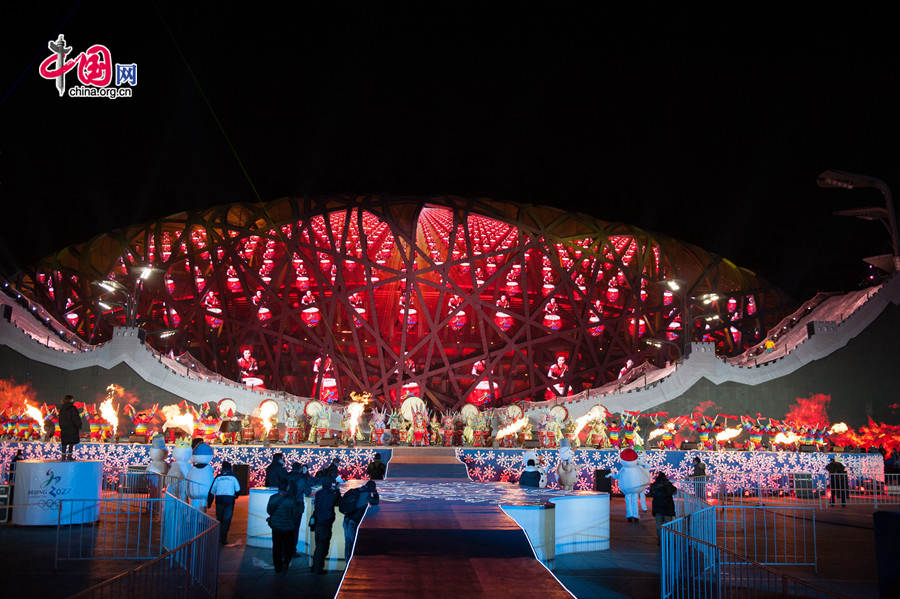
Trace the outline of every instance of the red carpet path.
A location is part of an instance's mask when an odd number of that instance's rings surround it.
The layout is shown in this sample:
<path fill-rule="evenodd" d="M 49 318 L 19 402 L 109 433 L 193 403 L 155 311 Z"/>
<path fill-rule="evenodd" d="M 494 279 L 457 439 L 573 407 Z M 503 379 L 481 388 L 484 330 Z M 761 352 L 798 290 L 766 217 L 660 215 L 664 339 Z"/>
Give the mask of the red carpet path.
<path fill-rule="evenodd" d="M 518 525 L 495 505 L 433 500 L 420 500 L 397 503 L 382 503 L 369 509 L 358 531 L 355 549 L 337 597 L 341 599 L 404 598 L 414 599 L 435 598 L 541 597 L 545 599 L 569 599 L 573 597 L 535 557 L 525 534 Z M 446 477 L 454 459 L 435 449 L 417 454 L 393 456 L 388 471 L 389 478 L 423 478 L 432 473 Z M 465 476 L 465 468 L 460 464 L 462 475 L 450 476 L 457 479 Z"/>

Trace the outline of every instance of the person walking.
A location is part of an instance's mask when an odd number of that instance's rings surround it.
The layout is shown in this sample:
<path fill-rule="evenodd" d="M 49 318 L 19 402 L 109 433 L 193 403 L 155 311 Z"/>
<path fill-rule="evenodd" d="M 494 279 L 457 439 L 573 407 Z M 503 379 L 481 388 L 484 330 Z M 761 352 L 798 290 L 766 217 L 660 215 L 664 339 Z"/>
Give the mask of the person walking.
<path fill-rule="evenodd" d="M 339 470 L 340 459 L 338 457 L 334 457 L 331 463 L 325 468 L 319 470 L 315 477 L 317 483 L 322 485 L 323 488 L 327 486 L 331 483 L 340 482 L 344 482 L 340 479 Z"/>
<path fill-rule="evenodd" d="M 221 467 L 219 475 L 215 477 L 210 488 L 207 499 L 207 509 L 214 501 L 216 508 L 216 518 L 219 522 L 219 542 L 223 545 L 227 544 L 227 537 L 233 515 L 235 501 L 241 490 L 239 481 L 232 471 L 232 465 L 227 461 L 223 461 Z"/>
<path fill-rule="evenodd" d="M 71 395 L 65 395 L 62 400 L 59 410 L 58 418 L 59 422 L 62 457 L 62 461 L 70 461 L 74 460 L 74 446 L 80 441 L 80 431 L 82 427 L 82 419 L 77 409 L 74 404 L 74 397 Z"/>
<path fill-rule="evenodd" d="M 386 464 L 382 461 L 380 453 L 375 453 L 373 461 L 367 466 L 367 476 L 372 480 L 383 480 L 386 473 Z"/>
<path fill-rule="evenodd" d="M 693 471 L 691 476 L 694 480 L 694 496 L 702 501 L 706 501 L 706 483 L 707 481 L 706 466 L 701 460 L 699 456 L 695 456 L 693 460 Z"/>
<path fill-rule="evenodd" d="M 846 468 L 841 462 L 839 456 L 833 456 L 825 468 L 829 475 L 829 484 L 831 492 L 830 503 L 833 507 L 835 503 L 836 496 L 840 496 L 842 507 L 846 507 L 848 491 L 848 476 Z"/>
<path fill-rule="evenodd" d="M 295 485 L 296 497 L 299 506 L 301 517 L 305 509 L 305 498 L 312 495 L 312 477 L 309 475 L 307 466 L 298 462 L 291 463 L 291 470 L 288 474 L 288 479 Z M 294 536 L 293 545 L 295 548 L 299 538 L 302 521 L 302 517 L 298 521 Z M 299 557 L 299 554 L 295 552 L 293 557 Z"/>
<path fill-rule="evenodd" d="M 379 496 L 376 489 L 376 483 L 370 479 L 365 485 L 347 491 L 340 500 L 339 509 L 344 516 L 345 552 L 345 560 L 349 562 L 357 529 L 364 515 L 368 505 L 377 505 L 379 501 Z"/>
<path fill-rule="evenodd" d="M 649 488 L 648 493 L 653 498 L 652 507 L 652 513 L 656 521 L 657 543 L 660 544 L 660 529 L 663 524 L 672 520 L 675 516 L 675 506 L 673 498 L 677 491 L 675 487 L 669 480 L 664 472 L 659 472 L 654 481 Z"/>
<path fill-rule="evenodd" d="M 277 573 L 288 569 L 296 549 L 296 531 L 302 515 L 302 509 L 296 499 L 296 483 L 284 478 L 280 483 L 278 493 L 270 497 L 266 507 L 269 517 L 267 521 L 272 531 L 272 547 L 274 568 Z"/>
<path fill-rule="evenodd" d="M 314 500 L 314 509 L 310 526 L 314 530 L 315 546 L 311 571 L 320 574 L 324 574 L 324 564 L 330 545 L 332 534 L 333 524 L 335 520 L 335 509 L 341 496 L 336 483 L 327 478 L 323 482 L 322 488 L 316 494 Z"/>

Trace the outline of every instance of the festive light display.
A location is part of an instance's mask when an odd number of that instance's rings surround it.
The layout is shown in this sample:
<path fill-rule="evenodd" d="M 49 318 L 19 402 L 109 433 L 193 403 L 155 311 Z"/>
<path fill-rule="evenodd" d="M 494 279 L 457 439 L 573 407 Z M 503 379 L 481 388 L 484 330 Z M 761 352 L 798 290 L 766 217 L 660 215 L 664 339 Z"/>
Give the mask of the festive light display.
<path fill-rule="evenodd" d="M 726 475 L 734 484 L 752 487 L 761 474 L 768 476 L 788 475 L 796 472 L 823 473 L 833 454 L 822 453 L 768 452 L 709 452 L 652 450 L 638 453 L 640 462 L 655 477 L 656 472 L 663 471 L 672 480 L 689 478 L 693 470 L 693 457 L 699 457 L 705 463 L 709 474 Z M 515 449 L 471 449 L 457 448 L 457 457 L 465 464 L 472 479 L 480 482 L 499 481 L 517 482 L 524 467 L 523 458 L 525 450 Z M 594 470 L 603 469 L 617 471 L 619 450 L 577 450 L 574 461 L 578 469 L 578 478 L 575 488 L 585 490 L 593 489 Z M 878 454 L 842 454 L 840 457 L 850 475 L 884 481 L 883 458 Z M 555 473 L 559 462 L 558 450 L 537 450 L 538 459 L 548 474 L 548 488 L 559 488 Z M 613 480 L 613 492 L 618 492 L 617 485 Z"/>
<path fill-rule="evenodd" d="M 439 409 L 458 408 L 470 398 L 499 404 L 575 392 L 614 380 L 627 360 L 661 362 L 675 358 L 674 347 L 648 348 L 643 339 L 712 339 L 720 353 L 734 355 L 755 342 L 782 315 L 781 296 L 750 272 L 695 247 L 639 229 L 545 207 L 455 198 L 291 198 L 263 204 L 237 204 L 173 216 L 147 225 L 116 231 L 51 255 L 26 271 L 16 284 L 90 343 L 103 342 L 126 317 L 120 307 L 99 307 L 100 290 L 91 281 L 114 279 L 133 292 L 138 321 L 147 329 L 175 328 L 173 337 L 149 336 L 147 341 L 163 351 L 187 349 L 210 369 L 245 382 L 320 398 L 327 382 L 330 394 L 343 398 L 349 388 L 371 391 L 378 402 L 402 399 L 404 386 L 415 385 L 422 397 Z M 242 376 L 238 364 L 244 347 L 250 348 L 259 370 L 252 376 Z M 546 372 L 560 354 L 568 365 L 563 381 L 550 381 Z M 334 376 L 312 371 L 314 360 L 324 357 L 333 360 Z M 159 270 L 136 285 L 135 268 L 148 265 Z M 666 295 L 662 281 L 680 280 L 684 293 Z M 692 298 L 713 292 L 719 299 L 701 304 Z M 478 375 L 471 375 L 472 365 L 480 359 L 488 366 Z"/>
<path fill-rule="evenodd" d="M 347 480 L 366 478 L 366 468 L 373 459 L 377 449 L 385 462 L 390 460 L 392 450 L 383 448 L 332 449 L 328 448 L 268 448 L 260 446 L 216 446 L 211 464 L 217 472 L 223 460 L 236 464 L 248 464 L 251 486 L 261 486 L 265 479 L 265 468 L 271 461 L 274 452 L 283 452 L 285 463 L 297 462 L 308 465 L 310 472 L 314 474 L 320 469 L 328 466 L 335 457 L 340 458 L 339 469 L 341 477 Z M 78 459 L 103 461 L 105 474 L 125 472 L 129 466 L 150 464 L 149 445 L 139 444 L 108 444 L 82 443 L 75 448 Z M 20 448 L 27 459 L 59 459 L 61 446 L 57 443 L 18 442 L 2 442 L 0 446 L 0 467 L 7 472 L 9 463 Z M 170 454 L 173 446 L 169 445 Z"/>

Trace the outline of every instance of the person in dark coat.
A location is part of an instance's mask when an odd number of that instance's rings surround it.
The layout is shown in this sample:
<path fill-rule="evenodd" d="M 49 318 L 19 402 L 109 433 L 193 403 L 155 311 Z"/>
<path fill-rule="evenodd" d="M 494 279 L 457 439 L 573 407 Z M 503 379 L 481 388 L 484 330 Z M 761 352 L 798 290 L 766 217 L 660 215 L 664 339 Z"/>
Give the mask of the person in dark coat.
<path fill-rule="evenodd" d="M 653 498 L 652 511 L 656 521 L 657 541 L 658 545 L 660 541 L 660 528 L 663 524 L 672 520 L 676 516 L 674 500 L 673 498 L 677 491 L 675 487 L 669 480 L 664 472 L 659 472 L 655 480 L 648 489 L 648 494 Z"/>
<path fill-rule="evenodd" d="M 831 491 L 830 504 L 834 506 L 836 497 L 839 495 L 842 503 L 842 507 L 846 507 L 848 491 L 848 478 L 847 471 L 845 467 L 837 456 L 833 456 L 825 468 L 829 475 L 829 484 Z"/>
<path fill-rule="evenodd" d="M 300 508 L 301 516 L 305 508 L 305 497 L 312 496 L 312 488 L 313 478 L 309 475 L 307 466 L 298 462 L 291 463 L 291 471 L 287 474 L 288 479 L 295 485 L 296 494 L 296 498 Z M 298 525 L 295 534 L 294 545 L 296 548 L 296 543 L 299 538 L 301 522 L 298 521 Z M 296 558 L 300 554 L 295 554 Z"/>
<path fill-rule="evenodd" d="M 10 485 L 9 496 L 9 505 L 11 506 L 15 505 L 14 497 L 15 487 L 16 470 L 17 462 L 25 459 L 23 451 L 19 448 L 9 464 L 9 468 L 8 481 Z M 13 508 L 10 507 L 7 512 L 7 522 L 12 522 L 12 512 Z"/>
<path fill-rule="evenodd" d="M 333 483 L 339 480 L 339 467 L 340 459 L 336 456 L 327 467 L 318 471 L 316 475 L 316 483 L 321 484 L 324 488 L 329 482 Z"/>
<path fill-rule="evenodd" d="M 380 453 L 375 453 L 373 461 L 367 466 L 367 476 L 372 480 L 383 480 L 386 473 L 386 464 L 381 459 Z"/>
<path fill-rule="evenodd" d="M 284 466 L 283 459 L 283 455 L 281 452 L 273 454 L 272 462 L 265 469 L 266 474 L 264 486 L 268 487 L 279 488 L 282 480 L 286 480 L 288 477 L 288 473 Z"/>
<path fill-rule="evenodd" d="M 536 467 L 533 459 L 529 459 L 526 467 L 520 476 L 519 483 L 520 486 L 534 487 L 537 488 L 540 486 L 540 481 L 541 473 Z"/>
<path fill-rule="evenodd" d="M 703 501 L 706 501 L 706 483 L 707 481 L 706 466 L 697 455 L 693 460 L 693 470 L 691 475 L 694 480 L 694 493 L 697 498 Z"/>
<path fill-rule="evenodd" d="M 290 562 L 295 553 L 297 540 L 296 532 L 302 516 L 302 508 L 298 503 L 296 497 L 296 485 L 288 479 L 281 479 L 278 493 L 270 497 L 267 505 L 268 521 L 269 525 L 272 530 L 272 545 L 274 567 L 276 572 L 289 569 Z"/>
<path fill-rule="evenodd" d="M 376 505 L 380 502 L 374 480 L 369 480 L 366 484 L 355 489 L 348 490 L 341 499 L 340 508 L 344 516 L 345 552 L 345 559 L 349 562 L 357 529 L 366 510 L 368 505 Z M 352 506 L 347 504 L 352 502 Z"/>
<path fill-rule="evenodd" d="M 335 509 L 341 496 L 337 487 L 337 483 L 326 479 L 322 487 L 316 494 L 314 500 L 314 511 L 312 517 L 313 521 L 311 525 L 315 535 L 315 546 L 311 571 L 320 574 L 324 574 L 324 564 L 330 545 L 335 517 Z"/>
<path fill-rule="evenodd" d="M 74 447 L 80 440 L 80 431 L 82 427 L 82 418 L 74 404 L 74 398 L 71 394 L 63 397 L 59 410 L 58 417 L 60 429 L 60 436 L 63 461 L 70 461 L 74 459 L 73 455 Z"/>

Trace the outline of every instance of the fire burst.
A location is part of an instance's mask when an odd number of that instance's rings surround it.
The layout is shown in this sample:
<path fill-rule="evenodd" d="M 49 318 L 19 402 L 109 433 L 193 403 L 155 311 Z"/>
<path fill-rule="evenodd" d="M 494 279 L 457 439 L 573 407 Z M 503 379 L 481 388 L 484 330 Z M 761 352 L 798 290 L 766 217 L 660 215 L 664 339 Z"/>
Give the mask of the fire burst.
<path fill-rule="evenodd" d="M 107 397 L 105 401 L 101 403 L 99 408 L 101 417 L 109 423 L 112 427 L 112 436 L 114 439 L 117 433 L 118 421 L 117 411 L 112 402 L 114 395 L 123 388 L 111 383 L 106 389 L 107 393 Z"/>
<path fill-rule="evenodd" d="M 774 443 L 784 445 L 790 445 L 798 443 L 800 440 L 800 436 L 792 432 L 785 433 L 780 431 L 774 438 Z"/>
<path fill-rule="evenodd" d="M 495 439 L 500 439 L 506 436 L 517 433 L 519 431 L 527 424 L 529 420 L 527 416 L 523 416 L 523 417 L 504 427 L 496 434 Z"/>
<path fill-rule="evenodd" d="M 351 439 L 356 438 L 359 420 L 365 408 L 365 403 L 353 402 L 348 405 L 349 423 Z"/>
<path fill-rule="evenodd" d="M 189 439 L 193 436 L 194 420 L 193 414 L 189 412 L 182 414 L 180 408 L 177 404 L 163 406 L 160 411 L 166 419 L 163 425 L 163 431 L 170 429 L 180 429 L 186 432 Z"/>
<path fill-rule="evenodd" d="M 575 424 L 575 430 L 572 439 L 577 439 L 581 431 L 589 422 L 601 419 L 606 417 L 608 413 L 604 406 L 597 404 L 590 409 L 586 414 L 576 419 Z"/>
<path fill-rule="evenodd" d="M 272 419 L 278 412 L 278 405 L 273 401 L 266 401 L 261 404 L 259 408 L 259 417 L 262 421 L 262 425 L 264 430 L 264 439 L 268 438 L 269 433 L 272 427 Z"/>
<path fill-rule="evenodd" d="M 716 441 L 720 443 L 734 438 L 738 436 L 741 432 L 741 428 L 727 428 L 716 435 Z"/>
<path fill-rule="evenodd" d="M 43 417 L 40 411 L 37 407 L 33 406 L 28 403 L 27 399 L 25 399 L 24 402 L 25 411 L 28 416 L 36 421 L 36 422 L 41 423 L 43 422 Z"/>

